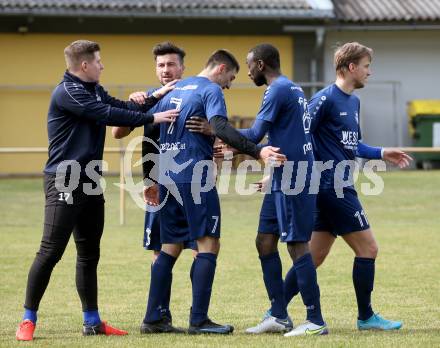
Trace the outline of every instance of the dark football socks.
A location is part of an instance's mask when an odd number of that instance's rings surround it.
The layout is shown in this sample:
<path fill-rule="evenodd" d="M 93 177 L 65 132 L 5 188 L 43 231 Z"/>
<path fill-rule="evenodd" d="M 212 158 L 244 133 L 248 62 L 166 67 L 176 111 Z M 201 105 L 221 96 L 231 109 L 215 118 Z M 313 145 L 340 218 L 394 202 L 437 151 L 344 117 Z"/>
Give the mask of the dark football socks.
<path fill-rule="evenodd" d="M 212 287 L 215 273 L 217 255 L 210 253 L 199 253 L 193 262 L 192 275 L 192 306 L 190 320 L 190 324 L 196 326 L 200 324 L 208 318 L 208 310 L 212 291 Z"/>
<path fill-rule="evenodd" d="M 157 321 L 161 319 L 161 312 L 162 308 L 169 284 L 171 283 L 172 271 L 174 265 L 176 261 L 174 257 L 161 251 L 157 259 L 154 263 L 152 267 L 150 286 L 147 308 L 146 314 L 144 320 L 147 323 Z"/>
<path fill-rule="evenodd" d="M 168 287 L 163 299 L 163 303 L 161 305 L 161 312 L 163 316 L 165 316 L 171 320 L 172 318 L 172 316 L 170 310 L 170 300 L 171 296 L 172 280 L 172 274 L 171 272 L 170 281 Z M 152 271 L 153 264 L 155 263 L 151 264 L 151 269 Z"/>
<path fill-rule="evenodd" d="M 284 319 L 288 316 L 284 296 L 282 273 L 282 266 L 278 251 L 271 254 L 258 257 L 260 258 L 263 274 L 263 278 L 269 298 L 271 305 L 271 315 L 277 318 Z"/>
<path fill-rule="evenodd" d="M 172 285 L 172 280 L 173 276 L 171 272 L 169 279 L 169 283 L 165 294 L 163 299 L 162 308 L 162 312 L 167 318 L 172 319 L 170 308 L 171 291 Z"/>
<path fill-rule="evenodd" d="M 25 308 L 25 311 L 23 317 L 23 321 L 25 320 L 29 320 L 36 324 L 37 320 L 37 311 L 32 310 L 28 309 Z"/>
<path fill-rule="evenodd" d="M 297 279 L 296 270 L 294 264 L 289 270 L 286 275 L 284 281 L 284 294 L 286 306 L 290 303 L 294 296 L 295 296 L 299 293 L 299 289 Z"/>
<path fill-rule="evenodd" d="M 366 320 L 371 317 L 374 313 L 372 309 L 371 302 L 371 294 L 373 290 L 375 270 L 375 259 L 367 258 L 355 257 L 354 260 L 352 277 L 357 300 L 358 308 L 358 320 Z"/>
<path fill-rule="evenodd" d="M 317 280 L 316 270 L 310 252 L 297 259 L 295 263 L 295 267 L 297 278 L 298 287 L 307 310 L 307 320 L 318 325 L 323 325 L 324 323 L 321 312 L 320 303 L 320 292 Z"/>
<path fill-rule="evenodd" d="M 89 311 L 85 311 L 83 312 L 84 324 L 88 326 L 95 326 L 100 324 L 101 322 L 101 321 L 98 310 L 93 310 Z"/>

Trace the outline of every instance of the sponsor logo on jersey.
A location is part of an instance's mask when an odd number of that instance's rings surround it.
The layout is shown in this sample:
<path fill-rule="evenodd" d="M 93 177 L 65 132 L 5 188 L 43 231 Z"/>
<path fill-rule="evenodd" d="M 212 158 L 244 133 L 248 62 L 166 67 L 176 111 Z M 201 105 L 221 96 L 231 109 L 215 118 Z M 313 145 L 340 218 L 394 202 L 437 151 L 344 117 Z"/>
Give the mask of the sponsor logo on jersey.
<path fill-rule="evenodd" d="M 289 88 L 293 91 L 296 90 L 303 92 L 302 88 L 298 86 L 293 86 Z"/>
<path fill-rule="evenodd" d="M 341 111 L 343 112 L 340 112 L 340 116 L 346 116 L 349 114 L 345 111 Z"/>
<path fill-rule="evenodd" d="M 186 149 L 186 145 L 185 143 L 177 142 L 172 143 L 166 142 L 161 144 L 160 145 L 160 150 L 163 151 L 167 151 L 174 150 L 172 151 L 179 150 L 184 150 Z"/>
<path fill-rule="evenodd" d="M 356 131 L 342 131 L 342 138 L 340 142 L 343 144 L 345 148 L 352 149 L 358 145 L 358 132 Z"/>
<path fill-rule="evenodd" d="M 175 87 L 175 90 L 183 90 L 181 91 L 188 90 L 194 90 L 198 88 L 198 85 L 185 85 L 187 86 L 179 87 Z"/>

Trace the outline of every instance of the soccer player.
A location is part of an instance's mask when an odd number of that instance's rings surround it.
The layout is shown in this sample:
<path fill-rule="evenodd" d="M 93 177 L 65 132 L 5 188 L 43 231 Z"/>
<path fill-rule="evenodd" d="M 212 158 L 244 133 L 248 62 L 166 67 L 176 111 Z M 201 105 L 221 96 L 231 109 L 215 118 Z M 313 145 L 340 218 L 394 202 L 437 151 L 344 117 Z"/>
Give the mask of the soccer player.
<path fill-rule="evenodd" d="M 155 45 L 152 51 L 154 58 L 156 75 L 161 85 L 173 88 L 173 84 L 182 78 L 185 69 L 184 62 L 184 58 L 186 54 L 184 50 L 170 42 L 163 42 Z M 151 211 L 147 204 L 145 214 L 143 236 L 143 245 L 145 249 L 153 251 L 153 258 L 152 263 L 154 263 L 158 256 L 161 249 L 160 236 L 160 214 L 156 211 Z M 213 136 L 213 132 L 211 127 L 206 119 L 193 116 L 186 122 L 186 126 L 190 131 L 199 132 L 209 136 Z M 159 92 L 160 91 L 157 87 L 146 92 L 135 92 L 129 95 L 129 99 L 140 104 L 145 104 L 145 100 Z M 172 276 L 167 293 L 161 306 L 164 318 L 168 318 L 171 324 L 172 319 L 169 307 L 171 291 Z M 144 127 L 144 136 L 157 143 L 159 140 L 159 125 L 155 126 L 148 125 Z M 118 139 L 122 138 L 130 134 L 132 128 L 128 127 L 113 127 L 112 132 L 113 136 Z M 151 142 L 144 141 L 142 144 L 142 155 L 143 157 L 150 153 L 154 153 L 158 154 L 158 147 L 154 146 Z M 150 174 L 155 163 L 151 161 L 143 161 L 143 176 L 145 181 L 147 179 L 154 180 Z M 194 255 L 197 249 L 194 242 L 190 241 L 184 245 L 193 249 Z M 147 185 L 144 188 L 144 200 L 147 201 Z"/>
<path fill-rule="evenodd" d="M 356 42 L 349 42 L 337 49 L 334 56 L 336 71 L 336 81 L 315 94 L 310 100 L 309 109 L 312 116 L 312 124 L 311 129 L 316 160 L 333 163 L 332 168 L 324 171 L 321 176 L 320 188 L 317 198 L 317 211 L 315 224 L 310 246 L 315 266 L 319 267 L 324 261 L 338 235 L 342 237 L 355 254 L 352 277 L 358 306 L 358 315 L 357 326 L 359 330 L 392 330 L 401 328 L 402 322 L 385 319 L 374 312 L 371 303 L 371 294 L 373 290 L 375 270 L 375 261 L 378 251 L 378 247 L 364 210 L 353 186 L 343 188 L 343 199 L 337 196 L 338 183 L 345 179 L 334 168 L 343 160 L 354 161 L 356 156 L 369 159 L 383 159 L 397 165 L 402 168 L 407 166 L 412 159 L 400 149 L 371 147 L 361 142 L 361 134 L 359 118 L 360 112 L 360 102 L 358 97 L 353 94 L 354 90 L 364 87 L 371 73 L 370 68 L 373 50 Z M 299 280 L 296 273 L 290 271 L 285 277 L 286 301 L 289 302 L 298 292 Z"/>
<path fill-rule="evenodd" d="M 141 333 L 181 332 L 161 316 L 161 307 L 170 279 L 173 267 L 182 250 L 184 241 L 196 240 L 199 252 L 193 262 L 190 274 L 192 282 L 192 301 L 189 334 L 230 334 L 233 330 L 233 326 L 216 324 L 208 318 L 208 310 L 220 244 L 219 245 L 221 218 L 218 195 L 215 187 L 212 169 L 213 159 L 213 138 L 203 134 L 191 132 L 184 126 L 188 117 L 195 115 L 208 119 L 215 132 L 216 136 L 242 152 L 267 161 L 270 157 L 277 161 L 283 161 L 286 157 L 279 153 L 279 149 L 270 146 L 260 149 L 234 129 L 228 122 L 225 103 L 222 88 L 229 88 L 239 69 L 239 64 L 230 52 L 224 50 L 218 50 L 212 54 L 203 70 L 199 75 L 185 79 L 177 83 L 175 88 L 155 106 L 154 110 L 164 110 L 172 108 L 177 105 L 180 111 L 180 117 L 168 127 L 161 127 L 160 132 L 161 155 L 160 162 L 160 199 L 162 206 L 160 212 L 162 249 L 152 268 L 151 281 L 146 314 L 141 327 Z M 159 198 L 150 198 L 152 203 L 158 204 Z"/>
<path fill-rule="evenodd" d="M 310 116 L 302 89 L 281 73 L 279 51 L 271 44 L 260 44 L 250 50 L 247 57 L 248 75 L 257 86 L 267 85 L 262 104 L 252 128 L 240 130 L 251 141 L 258 144 L 268 133 L 268 144 L 279 148 L 287 157 L 286 165 L 274 169 L 271 190 L 265 194 L 261 210 L 256 245 L 261 263 L 264 281 L 271 304 L 271 308 L 259 324 L 246 330 L 247 333 L 256 334 L 268 332 L 288 332 L 287 336 L 305 335 L 321 335 L 329 333 L 322 316 L 320 306 L 320 295 L 316 272 L 308 246 L 313 227 L 313 217 L 316 195 L 309 192 L 312 167 L 314 159 L 310 135 Z M 307 310 L 307 321 L 294 329 L 292 322 L 288 315 L 284 294 L 281 262 L 277 247 L 279 239 L 287 244 L 287 248 L 293 263 L 291 270 L 296 274 L 302 298 Z M 288 164 L 291 176 L 283 174 Z M 297 180 L 302 175 L 303 179 Z"/>
<path fill-rule="evenodd" d="M 120 101 L 110 96 L 98 82 L 103 68 L 100 56 L 100 48 L 97 43 L 85 40 L 80 40 L 72 43 L 64 49 L 67 69 L 62 80 L 55 88 L 52 94 L 48 114 L 49 157 L 44 170 L 45 210 L 44 229 L 40 248 L 29 271 L 24 308 L 25 312 L 16 334 L 17 340 L 32 340 L 37 320 L 37 313 L 41 299 L 46 289 L 53 269 L 62 256 L 73 230 L 77 251 L 76 276 L 76 287 L 81 300 L 84 319 L 83 335 L 124 335 L 128 332 L 112 327 L 100 319 L 97 301 L 97 267 L 100 255 L 100 243 L 104 222 L 104 199 L 99 183 L 101 172 L 106 126 L 141 126 L 148 123 L 172 122 L 179 114 L 176 110 L 153 114 L 144 112 L 158 101 L 149 99 L 145 106 Z"/>

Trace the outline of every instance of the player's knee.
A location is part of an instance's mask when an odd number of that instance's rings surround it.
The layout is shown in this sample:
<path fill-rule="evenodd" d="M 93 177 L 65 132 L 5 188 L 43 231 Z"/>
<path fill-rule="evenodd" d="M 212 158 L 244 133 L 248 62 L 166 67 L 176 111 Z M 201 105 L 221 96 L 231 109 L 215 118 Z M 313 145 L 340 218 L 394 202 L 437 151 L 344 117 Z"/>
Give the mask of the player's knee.
<path fill-rule="evenodd" d="M 357 257 L 371 258 L 374 259 L 377 257 L 378 253 L 378 246 L 376 242 L 375 241 L 371 241 L 370 243 L 363 245 L 362 246 L 358 252 L 356 254 Z"/>
<path fill-rule="evenodd" d="M 218 238 L 207 236 L 204 237 L 197 240 L 198 252 L 201 253 L 212 253 L 217 255 L 219 253 L 220 245 L 220 241 Z"/>
<path fill-rule="evenodd" d="M 152 258 L 152 263 L 153 265 L 159 256 L 160 252 L 161 251 L 155 251 L 157 250 L 153 251 Z"/>
<path fill-rule="evenodd" d="M 315 266 L 315 268 L 318 268 L 325 260 L 328 254 L 328 252 L 324 251 L 317 251 L 319 252 L 314 252 L 312 255 L 313 262 Z"/>
<path fill-rule="evenodd" d="M 295 262 L 300 258 L 310 252 L 309 251 L 308 243 L 298 242 L 288 242 L 287 244 L 287 248 L 293 262 Z"/>
<path fill-rule="evenodd" d="M 274 240 L 271 235 L 258 233 L 256 239 L 256 246 L 259 256 L 263 256 L 268 255 L 277 251 L 277 244 Z"/>
<path fill-rule="evenodd" d="M 87 245 L 81 244 L 82 245 L 77 244 L 77 260 L 81 260 L 81 262 L 86 262 L 89 260 L 99 260 L 100 256 L 100 244 L 91 243 Z"/>
<path fill-rule="evenodd" d="M 259 254 L 260 252 L 260 250 L 262 246 L 262 241 L 258 238 L 258 234 L 255 240 L 255 245 L 258 252 Z"/>
<path fill-rule="evenodd" d="M 36 258 L 41 265 L 46 268 L 52 268 L 59 262 L 61 258 L 63 253 L 55 249 L 40 248 L 40 249 L 37 253 Z"/>
<path fill-rule="evenodd" d="M 371 244 L 369 248 L 369 252 L 371 256 L 370 257 L 374 259 L 377 258 L 377 257 L 379 250 L 378 246 L 376 242 L 375 242 Z"/>
<path fill-rule="evenodd" d="M 93 253 L 85 254 L 80 255 L 79 253 L 77 256 L 77 267 L 79 267 L 96 268 L 99 262 L 100 257 L 100 253 L 99 250 Z"/>
<path fill-rule="evenodd" d="M 208 248 L 203 252 L 208 252 L 217 255 L 219 254 L 220 246 L 220 240 L 216 238 L 208 244 Z"/>

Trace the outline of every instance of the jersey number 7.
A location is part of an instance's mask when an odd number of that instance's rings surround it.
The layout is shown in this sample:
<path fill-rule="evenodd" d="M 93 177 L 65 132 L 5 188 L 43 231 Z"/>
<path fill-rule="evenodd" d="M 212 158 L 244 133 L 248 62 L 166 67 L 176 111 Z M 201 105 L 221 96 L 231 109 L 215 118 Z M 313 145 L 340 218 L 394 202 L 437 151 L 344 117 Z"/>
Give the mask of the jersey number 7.
<path fill-rule="evenodd" d="M 181 110 L 181 107 L 183 99 L 181 98 L 176 98 L 172 97 L 170 101 L 170 104 L 174 104 L 176 105 L 175 109 L 179 111 Z M 173 133 L 175 121 L 173 122 L 171 122 L 168 128 L 167 133 L 167 134 L 171 134 Z"/>

